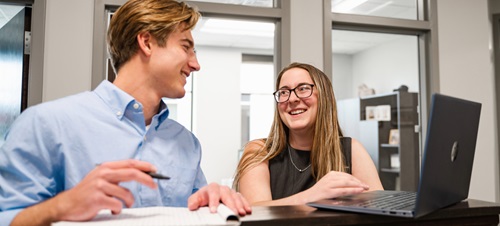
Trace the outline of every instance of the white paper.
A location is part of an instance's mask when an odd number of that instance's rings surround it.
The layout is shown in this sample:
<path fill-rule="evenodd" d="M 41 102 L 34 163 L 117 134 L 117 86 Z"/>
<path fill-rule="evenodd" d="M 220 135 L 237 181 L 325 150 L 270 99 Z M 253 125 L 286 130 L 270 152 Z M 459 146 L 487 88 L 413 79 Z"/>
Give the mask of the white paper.
<path fill-rule="evenodd" d="M 89 225 L 96 226 L 103 225 L 110 226 L 114 225 L 127 226 L 156 225 L 160 226 L 179 225 L 239 225 L 238 218 L 227 206 L 220 204 L 216 213 L 210 213 L 210 212 L 208 207 L 202 207 L 195 211 L 190 211 L 189 209 L 181 207 L 157 207 L 131 208 L 123 209 L 121 213 L 117 215 L 112 215 L 110 210 L 101 210 L 96 217 L 90 221 L 82 222 L 77 222 L 63 221 L 51 224 L 54 226 L 70 226 Z M 229 218 L 237 220 L 228 221 Z"/>

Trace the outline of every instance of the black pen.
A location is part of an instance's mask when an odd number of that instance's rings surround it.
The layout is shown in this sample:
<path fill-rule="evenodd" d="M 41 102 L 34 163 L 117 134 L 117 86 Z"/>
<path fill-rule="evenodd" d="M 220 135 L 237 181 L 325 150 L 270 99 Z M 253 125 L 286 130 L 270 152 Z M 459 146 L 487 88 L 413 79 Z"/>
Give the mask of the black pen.
<path fill-rule="evenodd" d="M 146 174 L 147 174 L 153 178 L 158 179 L 162 179 L 169 180 L 170 178 L 171 177 L 167 176 L 157 173 L 151 172 L 141 171 L 144 172 Z M 99 163 L 94 165 L 96 165 L 97 168 L 100 164 L 101 163 Z"/>
<path fill-rule="evenodd" d="M 171 178 L 168 176 L 163 175 L 158 173 L 150 172 L 146 172 L 142 171 L 145 173 L 149 175 L 153 178 L 158 179 L 163 179 L 167 180 Z"/>

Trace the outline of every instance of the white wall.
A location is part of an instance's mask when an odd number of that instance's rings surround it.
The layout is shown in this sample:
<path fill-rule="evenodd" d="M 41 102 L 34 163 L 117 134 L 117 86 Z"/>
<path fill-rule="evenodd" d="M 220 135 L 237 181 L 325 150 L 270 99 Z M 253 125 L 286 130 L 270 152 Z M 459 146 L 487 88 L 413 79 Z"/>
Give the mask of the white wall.
<path fill-rule="evenodd" d="M 274 65 L 271 63 L 247 63 L 242 64 L 240 71 L 241 78 L 240 83 L 241 93 L 250 94 L 250 98 L 249 103 L 250 107 L 249 130 L 249 140 L 257 139 L 267 137 L 269 133 L 272 124 L 276 103 L 272 94 L 275 88 L 274 69 Z"/>
<path fill-rule="evenodd" d="M 352 55 L 338 54 L 333 54 L 333 85 L 337 100 L 353 98 L 358 97 L 358 87 L 363 84 L 375 90 L 376 94 L 380 94 L 389 93 L 403 84 L 409 87 L 409 92 L 419 92 L 418 42 L 416 36 L 402 36 L 389 42 Z"/>
<path fill-rule="evenodd" d="M 352 90 L 351 97 L 358 97 L 357 88 L 364 83 L 370 88 L 374 88 L 376 94 L 381 94 L 390 93 L 402 85 L 407 85 L 410 92 L 419 92 L 418 44 L 416 36 L 402 36 L 402 37 L 381 45 L 375 47 L 354 55 L 352 65 L 353 75 Z"/>
<path fill-rule="evenodd" d="M 345 54 L 333 54 L 332 67 L 332 84 L 335 94 L 336 100 L 340 100 L 352 98 L 353 93 L 357 92 L 357 88 L 354 88 L 352 76 L 352 56 Z"/>
<path fill-rule="evenodd" d="M 241 109 L 240 80 L 241 52 L 233 50 L 227 49 L 204 47 L 199 46 L 197 50 L 198 59 L 202 69 L 194 75 L 194 90 L 199 91 L 194 93 L 193 102 L 193 132 L 199 139 L 203 149 L 202 167 L 208 182 L 214 182 L 221 183 L 222 179 L 231 178 L 234 174 L 237 163 L 238 151 L 241 145 Z"/>
<path fill-rule="evenodd" d="M 481 102 L 482 108 L 476 152 L 469 198 L 491 201 L 499 201 L 496 193 L 499 189 L 498 176 L 497 138 L 494 85 L 493 66 L 490 56 L 491 28 L 489 21 L 488 6 L 488 0 L 439 0 L 438 5 L 439 48 L 440 80 L 440 89 L 441 93 Z"/>
<path fill-rule="evenodd" d="M 43 101 L 51 100 L 72 94 L 91 89 L 92 44 L 93 26 L 93 13 L 94 1 L 68 0 L 47 0 L 46 12 L 44 65 L 43 80 Z"/>

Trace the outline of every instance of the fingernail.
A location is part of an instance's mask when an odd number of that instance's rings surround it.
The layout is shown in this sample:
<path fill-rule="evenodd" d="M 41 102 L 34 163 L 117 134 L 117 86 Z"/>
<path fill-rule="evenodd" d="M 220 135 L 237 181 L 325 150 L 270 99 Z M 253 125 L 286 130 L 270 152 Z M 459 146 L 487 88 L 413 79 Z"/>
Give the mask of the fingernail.
<path fill-rule="evenodd" d="M 157 172 L 158 171 L 157 168 L 153 165 L 151 168 L 152 173 L 153 172 Z"/>
<path fill-rule="evenodd" d="M 216 212 L 216 208 L 213 206 L 210 207 L 210 212 L 215 213 Z"/>

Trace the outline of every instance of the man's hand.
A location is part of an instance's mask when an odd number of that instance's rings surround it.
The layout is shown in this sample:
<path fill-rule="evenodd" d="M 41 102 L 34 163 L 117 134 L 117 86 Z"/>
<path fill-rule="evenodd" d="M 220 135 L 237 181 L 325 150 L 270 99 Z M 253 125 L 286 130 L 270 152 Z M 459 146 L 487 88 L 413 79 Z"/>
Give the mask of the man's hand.
<path fill-rule="evenodd" d="M 65 191 L 46 201 L 28 208 L 20 212 L 13 220 L 12 225 L 38 225 L 36 220 L 40 220 L 40 224 L 64 220 L 73 221 L 82 221 L 89 220 L 96 216 L 99 211 L 103 209 L 110 209 L 114 215 L 121 212 L 123 203 L 128 207 L 132 206 L 134 202 L 133 194 L 126 188 L 119 186 L 119 182 L 136 181 L 154 189 L 157 185 L 150 176 L 142 172 L 156 171 L 156 168 L 151 164 L 146 162 L 135 160 L 122 160 L 124 161 L 108 162 L 101 164 L 91 171 L 80 183 L 70 190 Z"/>
<path fill-rule="evenodd" d="M 239 214 L 241 216 L 251 213 L 251 208 L 249 204 L 245 198 L 239 193 L 233 190 L 226 186 L 221 186 L 216 183 L 212 183 L 202 188 L 188 198 L 188 208 L 191 210 L 195 210 L 202 206 L 209 206 L 211 213 L 215 213 L 220 202 L 224 203 L 228 207 L 234 212 Z"/>

